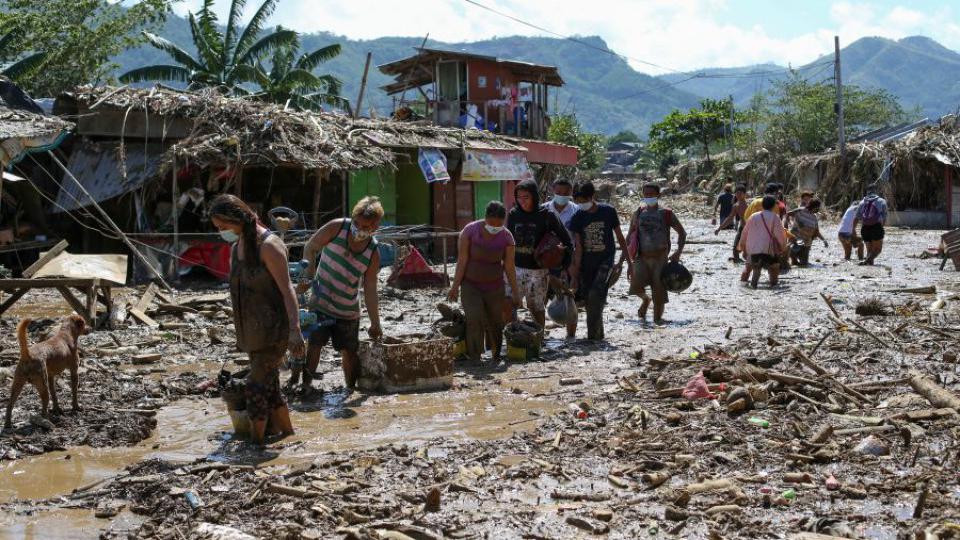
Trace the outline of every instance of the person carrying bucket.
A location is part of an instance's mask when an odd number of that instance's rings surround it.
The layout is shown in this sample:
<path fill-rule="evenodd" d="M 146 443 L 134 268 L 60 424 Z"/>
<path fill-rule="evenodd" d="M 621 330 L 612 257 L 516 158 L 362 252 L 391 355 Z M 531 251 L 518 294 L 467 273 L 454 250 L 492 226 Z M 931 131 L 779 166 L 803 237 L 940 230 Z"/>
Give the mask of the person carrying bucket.
<path fill-rule="evenodd" d="M 302 355 L 305 346 L 299 323 L 299 308 L 293 286 L 289 278 L 287 249 L 283 242 L 260 222 L 252 209 L 236 196 L 222 195 L 213 201 L 209 211 L 212 222 L 224 239 L 232 244 L 231 255 L 230 290 L 238 348 L 249 355 L 250 371 L 245 384 L 245 405 L 249 416 L 251 437 L 255 443 L 262 444 L 267 435 L 289 436 L 294 433 L 287 405 L 279 384 L 279 368 L 288 349 L 292 355 Z M 268 422 L 274 432 L 267 433 Z"/>
<path fill-rule="evenodd" d="M 664 322 L 663 317 L 668 297 L 667 290 L 661 279 L 661 275 L 668 262 L 679 263 L 685 245 L 686 231 L 671 209 L 659 206 L 660 188 L 658 184 L 649 183 L 643 186 L 643 203 L 634 214 L 629 231 L 630 245 L 636 252 L 634 267 L 635 271 L 632 276 L 630 294 L 639 296 L 643 299 L 637 315 L 644 321 L 652 298 L 654 308 L 654 323 L 661 326 Z M 678 234 L 676 251 L 671 254 L 671 228 Z M 646 292 L 646 287 L 650 288 L 650 297 Z"/>
<path fill-rule="evenodd" d="M 317 327 L 310 336 L 303 379 L 302 393 L 309 392 L 322 349 L 330 341 L 341 354 L 344 385 L 353 390 L 360 375 L 359 350 L 359 328 L 361 316 L 360 293 L 362 287 L 364 295 L 364 302 L 370 321 L 368 333 L 373 340 L 382 337 L 378 298 L 378 276 L 380 265 L 378 243 L 374 235 L 384 215 L 384 210 L 378 197 L 367 196 L 356 203 L 349 218 L 334 219 L 323 226 L 313 235 L 304 247 L 304 257 L 309 266 L 304 275 L 313 277 L 301 283 L 300 290 L 311 290 L 307 306 L 317 314 Z"/>

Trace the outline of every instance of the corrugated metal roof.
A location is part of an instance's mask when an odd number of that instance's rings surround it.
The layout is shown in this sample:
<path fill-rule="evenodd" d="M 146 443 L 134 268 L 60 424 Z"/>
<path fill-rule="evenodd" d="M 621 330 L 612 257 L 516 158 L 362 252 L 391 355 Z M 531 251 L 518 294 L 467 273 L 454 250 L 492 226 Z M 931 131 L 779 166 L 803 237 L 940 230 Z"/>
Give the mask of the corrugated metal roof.
<path fill-rule="evenodd" d="M 159 144 L 149 144 L 146 149 L 146 158 L 143 144 L 125 144 L 123 149 L 125 154 L 124 159 L 120 160 L 120 144 L 115 142 L 101 142 L 85 141 L 74 150 L 67 165 L 69 170 L 98 203 L 133 191 L 157 176 L 163 149 Z M 92 203 L 68 175 L 64 175 L 53 213 L 76 210 Z"/>

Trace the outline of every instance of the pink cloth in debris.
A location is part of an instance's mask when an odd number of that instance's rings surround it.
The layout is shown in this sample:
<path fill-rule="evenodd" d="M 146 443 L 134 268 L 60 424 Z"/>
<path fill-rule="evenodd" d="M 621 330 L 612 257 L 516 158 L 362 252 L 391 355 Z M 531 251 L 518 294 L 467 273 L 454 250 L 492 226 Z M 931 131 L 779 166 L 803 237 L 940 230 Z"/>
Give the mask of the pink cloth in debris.
<path fill-rule="evenodd" d="M 688 381 L 681 395 L 686 399 L 690 400 L 703 399 L 715 399 L 717 396 L 710 392 L 707 382 L 702 371 Z"/>

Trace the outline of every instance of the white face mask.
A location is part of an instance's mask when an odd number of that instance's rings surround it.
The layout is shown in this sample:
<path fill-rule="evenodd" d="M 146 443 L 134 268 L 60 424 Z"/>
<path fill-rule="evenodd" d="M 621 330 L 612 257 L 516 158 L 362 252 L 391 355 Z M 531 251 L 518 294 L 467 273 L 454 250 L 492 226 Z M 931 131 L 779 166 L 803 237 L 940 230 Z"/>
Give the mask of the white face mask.
<path fill-rule="evenodd" d="M 231 230 L 227 229 L 228 230 L 221 230 L 220 235 L 222 239 L 230 243 L 236 243 L 239 239 L 239 235 L 235 232 Z"/>
<path fill-rule="evenodd" d="M 579 204 L 579 208 L 580 210 L 589 211 L 593 209 L 595 205 L 595 202 L 591 201 L 586 201 L 588 202 L 581 203 Z"/>
<path fill-rule="evenodd" d="M 561 206 L 565 206 L 570 203 L 571 197 L 559 195 L 555 195 L 553 201 L 554 199 L 555 204 Z"/>
<path fill-rule="evenodd" d="M 371 232 L 359 229 L 355 223 L 351 223 L 351 235 L 353 239 L 359 241 L 363 241 L 368 239 L 374 235 Z"/>
<path fill-rule="evenodd" d="M 644 198 L 642 199 L 643 203 L 647 206 L 654 206 L 658 204 L 658 198 L 656 197 L 647 197 L 649 198 Z"/>
<path fill-rule="evenodd" d="M 505 228 L 501 226 L 497 227 L 487 224 L 484 225 L 486 231 L 491 234 L 494 235 L 499 233 Z"/>

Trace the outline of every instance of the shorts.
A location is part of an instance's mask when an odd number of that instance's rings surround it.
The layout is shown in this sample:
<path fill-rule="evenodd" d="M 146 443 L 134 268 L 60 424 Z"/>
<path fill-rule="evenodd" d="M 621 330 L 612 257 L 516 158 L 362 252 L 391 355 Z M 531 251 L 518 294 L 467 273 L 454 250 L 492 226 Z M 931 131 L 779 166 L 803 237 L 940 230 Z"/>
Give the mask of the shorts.
<path fill-rule="evenodd" d="M 639 296 L 646 300 L 647 296 L 645 289 L 649 286 L 654 303 L 668 303 L 668 293 L 661 280 L 661 274 L 668 261 L 667 252 L 661 255 L 647 256 L 640 254 L 634 259 L 634 275 L 630 287 L 630 294 Z"/>
<path fill-rule="evenodd" d="M 860 237 L 855 237 L 850 233 L 838 233 L 838 238 L 840 242 L 845 243 L 852 243 L 853 247 L 857 247 L 861 246 L 863 242 Z"/>
<path fill-rule="evenodd" d="M 286 343 L 279 346 L 247 353 L 250 359 L 250 372 L 246 380 L 244 394 L 247 412 L 251 420 L 261 421 L 266 420 L 273 410 L 286 405 L 286 401 L 280 387 L 279 378 L 279 367 L 282 362 L 286 348 Z"/>
<path fill-rule="evenodd" d="M 549 271 L 546 269 L 536 269 L 516 268 L 516 276 L 519 296 L 525 299 L 527 309 L 533 311 L 544 311 L 548 287 L 548 279 Z M 508 282 L 505 287 L 505 293 L 506 297 L 513 297 L 513 292 Z"/>
<path fill-rule="evenodd" d="M 332 325 L 320 326 L 313 331 L 309 338 L 309 345 L 312 347 L 324 347 L 332 338 L 332 343 L 335 350 L 356 353 L 359 348 L 359 319 L 335 319 Z M 320 314 L 321 321 L 326 315 Z"/>
<path fill-rule="evenodd" d="M 867 242 L 880 241 L 884 239 L 885 235 L 885 231 L 882 222 L 870 225 L 863 225 L 861 229 L 861 236 L 863 240 Z"/>
<path fill-rule="evenodd" d="M 750 264 L 755 267 L 766 269 L 772 266 L 780 264 L 780 257 L 773 255 L 760 253 L 762 254 L 750 254 Z"/>

